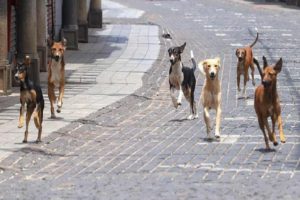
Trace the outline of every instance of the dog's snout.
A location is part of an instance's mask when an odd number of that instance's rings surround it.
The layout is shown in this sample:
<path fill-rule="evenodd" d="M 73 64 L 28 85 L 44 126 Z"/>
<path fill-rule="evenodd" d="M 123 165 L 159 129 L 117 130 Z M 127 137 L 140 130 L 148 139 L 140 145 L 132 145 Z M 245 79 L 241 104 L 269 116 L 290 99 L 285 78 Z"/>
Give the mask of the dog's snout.
<path fill-rule="evenodd" d="M 19 80 L 19 77 L 17 72 L 14 76 L 15 80 Z"/>
<path fill-rule="evenodd" d="M 270 85 L 270 81 L 264 80 L 262 80 L 262 83 L 264 87 L 268 87 Z"/>
<path fill-rule="evenodd" d="M 59 59 L 59 55 L 55 55 L 55 57 L 54 57 L 57 62 Z"/>
<path fill-rule="evenodd" d="M 212 71 L 210 74 L 210 77 L 214 77 L 215 75 L 214 71 L 213 73 Z"/>

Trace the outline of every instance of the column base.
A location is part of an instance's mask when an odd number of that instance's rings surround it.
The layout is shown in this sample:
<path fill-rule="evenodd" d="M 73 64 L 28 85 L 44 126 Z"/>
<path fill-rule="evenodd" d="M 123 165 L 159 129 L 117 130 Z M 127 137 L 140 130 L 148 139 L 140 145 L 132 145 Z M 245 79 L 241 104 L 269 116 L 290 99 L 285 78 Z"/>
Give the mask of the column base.
<path fill-rule="evenodd" d="M 78 42 L 84 43 L 88 43 L 88 24 L 79 24 L 78 27 Z"/>
<path fill-rule="evenodd" d="M 78 29 L 69 29 L 63 28 L 61 34 L 62 38 L 66 38 L 67 42 L 67 49 L 72 50 L 78 50 Z"/>
<path fill-rule="evenodd" d="M 40 72 L 47 72 L 47 55 L 48 57 L 47 51 L 47 47 L 45 46 L 38 46 L 37 48 L 37 52 L 39 57 L 40 63 Z"/>
<path fill-rule="evenodd" d="M 11 79 L 12 77 L 12 73 L 11 66 L 8 64 L 4 64 L 6 65 L 0 65 L 0 94 L 5 95 L 9 95 L 12 91 L 12 83 Z"/>
<path fill-rule="evenodd" d="M 88 20 L 88 27 L 91 28 L 102 28 L 102 10 L 91 10 L 89 11 Z"/>

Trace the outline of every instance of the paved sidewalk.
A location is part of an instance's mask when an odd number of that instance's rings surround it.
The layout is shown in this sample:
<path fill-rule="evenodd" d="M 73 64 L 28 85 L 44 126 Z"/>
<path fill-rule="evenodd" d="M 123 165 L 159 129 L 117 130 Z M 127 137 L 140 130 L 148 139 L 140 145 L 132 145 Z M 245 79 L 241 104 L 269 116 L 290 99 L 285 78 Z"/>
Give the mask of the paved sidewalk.
<path fill-rule="evenodd" d="M 143 25 L 107 25 L 103 30 L 97 29 L 89 29 L 89 44 L 79 44 L 79 51 L 67 51 L 66 56 L 66 69 L 67 79 L 64 102 L 61 114 L 57 114 L 57 120 L 50 119 L 50 107 L 47 95 L 46 86 L 45 82 L 42 83 L 44 96 L 46 103 L 44 113 L 43 131 L 42 138 L 63 127 L 71 123 L 72 121 L 81 119 L 98 110 L 131 94 L 142 86 L 142 77 L 157 59 L 160 47 L 158 36 L 159 31 L 157 26 Z M 20 104 L 18 103 L 0 110 L 0 134 L 3 136 L 0 141 L 0 160 L 2 160 L 13 152 L 27 145 L 21 143 L 23 139 L 25 128 L 17 129 L 19 110 Z M 29 142 L 34 142 L 37 136 L 37 131 L 31 119 L 29 134 Z M 18 99 L 19 92 L 15 92 L 8 97 L 2 97 L 9 101 Z M 46 77 L 46 73 L 41 76 Z"/>

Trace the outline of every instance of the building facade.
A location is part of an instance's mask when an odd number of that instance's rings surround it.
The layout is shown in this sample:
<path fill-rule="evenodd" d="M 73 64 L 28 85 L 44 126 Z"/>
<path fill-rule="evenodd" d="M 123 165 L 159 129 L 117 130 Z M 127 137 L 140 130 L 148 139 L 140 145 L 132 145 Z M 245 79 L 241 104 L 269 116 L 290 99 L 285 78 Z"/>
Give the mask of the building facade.
<path fill-rule="evenodd" d="M 40 71 L 44 72 L 47 71 L 47 65 L 49 58 L 48 54 L 47 39 L 49 38 L 53 40 L 60 41 L 62 37 L 67 38 L 67 48 L 75 50 L 78 49 L 78 42 L 88 42 L 88 27 L 102 27 L 102 15 L 101 0 L 0 0 L 0 27 L 6 27 L 0 29 L 0 94 L 9 94 L 14 83 L 12 76 L 12 72 L 17 61 L 22 61 L 27 54 L 31 57 L 31 65 L 29 71 L 30 78 L 36 83 L 40 83 Z"/>

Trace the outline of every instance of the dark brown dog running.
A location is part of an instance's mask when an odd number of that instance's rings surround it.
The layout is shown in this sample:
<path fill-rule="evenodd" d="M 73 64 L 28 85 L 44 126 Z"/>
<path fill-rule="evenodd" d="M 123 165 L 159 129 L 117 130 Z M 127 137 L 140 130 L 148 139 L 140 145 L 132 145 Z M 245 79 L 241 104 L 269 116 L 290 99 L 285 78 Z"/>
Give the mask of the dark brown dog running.
<path fill-rule="evenodd" d="M 248 80 L 249 82 L 249 76 L 248 71 L 250 66 L 251 70 L 252 82 L 253 86 L 255 85 L 254 76 L 254 70 L 253 55 L 252 48 L 256 43 L 258 41 L 258 37 L 259 35 L 257 31 L 257 35 L 255 41 L 249 46 L 247 46 L 243 48 L 238 48 L 236 51 L 236 55 L 238 59 L 237 68 L 237 87 L 239 92 L 241 91 L 240 86 L 240 76 L 243 75 L 244 77 L 244 82 L 243 95 L 245 99 L 246 97 L 246 84 Z"/>
<path fill-rule="evenodd" d="M 263 57 L 264 64 L 262 76 L 262 84 L 257 87 L 255 91 L 254 107 L 258 118 L 259 125 L 264 135 L 265 142 L 267 151 L 270 149 L 268 139 L 276 146 L 278 145 L 275 134 L 275 123 L 278 122 L 278 126 L 280 139 L 282 143 L 285 143 L 285 137 L 283 131 L 282 124 L 281 111 L 280 102 L 276 87 L 277 81 L 277 74 L 280 73 L 282 66 L 282 58 L 280 58 L 278 62 L 273 66 L 269 66 L 265 57 Z M 268 117 L 271 117 L 272 123 L 272 133 L 268 123 Z M 267 129 L 268 133 L 268 138 L 266 134 L 265 129 Z"/>

